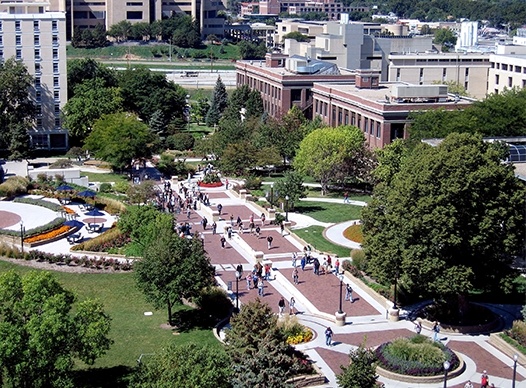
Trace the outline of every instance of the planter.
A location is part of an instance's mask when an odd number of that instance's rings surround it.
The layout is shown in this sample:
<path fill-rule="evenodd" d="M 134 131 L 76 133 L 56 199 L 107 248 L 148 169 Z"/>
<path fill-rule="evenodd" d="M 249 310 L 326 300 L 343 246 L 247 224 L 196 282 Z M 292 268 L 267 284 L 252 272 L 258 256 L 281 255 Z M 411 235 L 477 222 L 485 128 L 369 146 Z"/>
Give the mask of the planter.
<path fill-rule="evenodd" d="M 223 186 L 223 183 L 221 182 L 210 183 L 198 182 L 198 186 L 206 188 L 217 188 Z"/>
<path fill-rule="evenodd" d="M 413 376 L 396 373 L 383 368 L 381 366 L 377 366 L 376 371 L 380 376 L 397 381 L 400 381 L 415 384 L 421 384 L 440 383 L 444 381 L 444 374 L 433 376 Z M 460 375 L 465 371 L 466 367 L 465 363 L 462 357 L 456 352 L 454 352 L 458 358 L 460 362 L 457 368 L 453 370 L 448 372 L 448 379 L 451 379 Z"/>
<path fill-rule="evenodd" d="M 24 241 L 24 246 L 30 248 L 46 244 L 57 241 L 75 232 L 76 231 L 75 227 L 68 230 L 68 231 L 61 234 L 48 239 L 36 241 L 34 242 L 28 243 Z"/>

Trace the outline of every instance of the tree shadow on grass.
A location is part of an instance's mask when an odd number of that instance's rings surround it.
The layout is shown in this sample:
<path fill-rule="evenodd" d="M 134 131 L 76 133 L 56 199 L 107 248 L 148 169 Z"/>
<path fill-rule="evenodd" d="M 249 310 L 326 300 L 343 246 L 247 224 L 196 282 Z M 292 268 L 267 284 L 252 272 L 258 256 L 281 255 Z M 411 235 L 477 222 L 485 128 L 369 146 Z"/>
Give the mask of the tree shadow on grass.
<path fill-rule="evenodd" d="M 217 321 L 200 309 L 192 309 L 184 310 L 180 310 L 172 314 L 172 324 L 176 327 L 178 332 L 188 332 L 192 330 L 199 329 L 211 329 Z"/>
<path fill-rule="evenodd" d="M 74 371 L 73 374 L 75 387 L 90 388 L 124 388 L 128 387 L 129 382 L 128 380 L 134 370 L 132 367 L 122 366 L 118 366 L 107 368 L 92 368 Z"/>
<path fill-rule="evenodd" d="M 293 209 L 298 213 L 302 213 L 300 214 L 309 213 L 318 212 L 326 210 L 325 207 L 324 207 L 317 205 L 306 205 L 299 203 L 301 204 L 296 204 L 295 208 Z"/>

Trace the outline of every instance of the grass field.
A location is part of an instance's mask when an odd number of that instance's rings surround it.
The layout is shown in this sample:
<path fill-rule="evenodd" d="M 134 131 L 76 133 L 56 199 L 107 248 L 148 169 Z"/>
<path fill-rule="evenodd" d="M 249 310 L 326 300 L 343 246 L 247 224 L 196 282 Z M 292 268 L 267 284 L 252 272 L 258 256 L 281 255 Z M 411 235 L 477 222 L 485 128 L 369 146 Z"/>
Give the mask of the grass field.
<path fill-rule="evenodd" d="M 80 274 L 57 272 L 52 272 L 65 287 L 78 295 L 79 300 L 90 298 L 97 298 L 103 302 L 106 312 L 112 317 L 112 327 L 110 335 L 114 342 L 108 353 L 96 361 L 91 370 L 96 369 L 103 374 L 125 373 L 129 367 L 137 366 L 137 360 L 141 354 L 153 353 L 169 342 L 174 341 L 181 344 L 194 341 L 211 346 L 221 346 L 208 328 L 185 331 L 175 336 L 171 330 L 163 329 L 159 326 L 167 321 L 166 310 L 154 310 L 146 301 L 135 285 L 132 273 L 105 274 Z M 0 273 L 10 270 L 14 270 L 22 274 L 28 272 L 31 268 L 0 261 Z M 153 316 L 144 316 L 145 311 L 153 311 Z M 86 369 L 86 365 L 79 365 L 79 369 Z M 108 381 L 108 385 L 100 385 L 109 387 L 113 386 Z M 186 309 L 186 307 L 179 307 L 179 311 Z"/>
<path fill-rule="evenodd" d="M 334 244 L 324 238 L 323 233 L 324 227 L 320 226 L 310 226 L 310 227 L 299 229 L 295 229 L 292 231 L 305 241 L 312 247 L 315 249 L 323 252 L 335 254 L 339 257 L 349 257 L 351 249 Z"/>
<path fill-rule="evenodd" d="M 83 176 L 87 176 L 90 182 L 128 182 L 127 177 L 124 175 L 112 173 L 95 173 L 83 171 L 82 174 Z"/>
<path fill-rule="evenodd" d="M 301 201 L 296 204 L 294 211 L 303 214 L 310 216 L 321 222 L 330 222 L 337 223 L 361 218 L 361 213 L 362 207 L 346 204 L 330 203 L 310 201 Z"/>
<path fill-rule="evenodd" d="M 307 197 L 328 198 L 337 198 L 343 200 L 343 195 L 344 191 L 331 191 L 324 195 L 321 194 L 321 188 L 308 187 L 307 192 Z M 349 199 L 352 200 L 361 201 L 369 203 L 371 199 L 371 195 L 363 194 L 363 195 L 351 192 L 349 192 Z"/>

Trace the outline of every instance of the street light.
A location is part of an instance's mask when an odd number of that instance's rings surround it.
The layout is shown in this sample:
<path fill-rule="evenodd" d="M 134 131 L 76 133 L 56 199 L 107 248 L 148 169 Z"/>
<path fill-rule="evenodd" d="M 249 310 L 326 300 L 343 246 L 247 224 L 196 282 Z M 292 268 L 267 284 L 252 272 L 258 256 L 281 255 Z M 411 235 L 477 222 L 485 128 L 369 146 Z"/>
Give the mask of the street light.
<path fill-rule="evenodd" d="M 273 206 L 273 202 L 274 190 L 274 184 L 272 181 L 271 185 L 270 196 L 270 202 L 271 206 Z"/>
<path fill-rule="evenodd" d="M 285 196 L 286 204 L 285 208 L 286 212 L 285 221 L 289 222 L 288 217 L 288 213 L 289 207 L 288 209 L 289 203 L 289 199 L 291 198 L 287 195 Z"/>
<path fill-rule="evenodd" d="M 340 281 L 340 289 L 339 304 L 339 308 L 338 312 L 339 314 L 343 314 L 343 305 L 342 307 L 343 300 L 342 302 L 343 296 L 342 294 L 343 290 L 343 280 L 344 276 L 343 274 L 339 274 L 338 277 Z"/>
<path fill-rule="evenodd" d="M 235 272 L 236 280 L 236 312 L 240 311 L 239 310 L 239 280 L 240 280 L 242 276 L 243 268 L 241 264 L 237 264 L 239 265 L 236 268 L 236 274 Z"/>
<path fill-rule="evenodd" d="M 20 227 L 21 245 L 21 249 L 22 255 L 24 252 L 24 239 L 25 229 L 22 220 Z"/>
<path fill-rule="evenodd" d="M 449 369 L 451 365 L 449 361 L 445 360 L 443 364 L 444 372 L 444 388 L 447 388 L 447 377 Z"/>
<path fill-rule="evenodd" d="M 514 362 L 513 371 L 512 388 L 515 388 L 516 378 L 516 370 L 517 366 L 518 356 L 517 354 L 514 354 L 513 358 Z"/>

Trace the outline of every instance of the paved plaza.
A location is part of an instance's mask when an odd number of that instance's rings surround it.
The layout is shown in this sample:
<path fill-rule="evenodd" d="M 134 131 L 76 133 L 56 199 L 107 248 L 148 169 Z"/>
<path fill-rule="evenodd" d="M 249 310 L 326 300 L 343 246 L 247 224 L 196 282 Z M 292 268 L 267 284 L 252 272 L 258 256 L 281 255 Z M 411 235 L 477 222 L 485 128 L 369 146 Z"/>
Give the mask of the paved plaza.
<path fill-rule="evenodd" d="M 387 319 L 387 310 L 390 306 L 372 297 L 358 285 L 345 278 L 344 283 L 352 283 L 354 302 L 344 301 L 343 309 L 347 314 L 346 325 L 341 327 L 335 325 L 334 314 L 339 309 L 340 280 L 332 273 L 316 276 L 310 263 L 303 272 L 299 267 L 299 282 L 295 285 L 292 278 L 292 253 L 297 252 L 300 257 L 304 247 L 290 232 L 282 236 L 279 227 L 266 222 L 262 225 L 260 217 L 261 211 L 252 204 L 223 187 L 201 190 L 209 194 L 212 209 L 222 204 L 222 214 L 217 226 L 217 234 L 212 234 L 210 218 L 203 208 L 192 212 L 188 221 L 193 224 L 192 230 L 202 232 L 204 237 L 204 245 L 216 270 L 216 281 L 228 291 L 234 301 L 236 288 L 235 269 L 238 264 L 243 265 L 243 276 L 238 285 L 240 306 L 258 296 L 257 290 L 247 287 L 245 279 L 256 263 L 255 252 L 260 251 L 264 253 L 264 261 L 272 262 L 272 271 L 269 281 L 265 282 L 263 301 L 269 304 L 274 311 L 278 314 L 278 301 L 282 295 L 287 302 L 294 296 L 299 321 L 313 330 L 316 335 L 311 342 L 296 347 L 305 352 L 320 369 L 328 381 L 325 387 L 337 387 L 336 376 L 340 371 L 340 365 L 348 364 L 348 352 L 362 343 L 373 347 L 396 338 L 414 336 L 414 324 L 404 319 L 394 323 Z M 444 332 L 443 342 L 459 353 L 466 363 L 466 371 L 459 376 L 449 380 L 447 387 L 462 387 L 470 379 L 478 388 L 481 374 L 486 369 L 495 387 L 507 388 L 512 386 L 513 360 L 491 345 L 487 335 L 466 335 Z M 10 213 L 20 217 L 12 217 L 8 229 L 19 230 L 21 221 L 26 228 L 52 220 L 58 215 L 48 209 L 18 204 L 0 202 L 0 216 Z M 320 224 L 326 227 L 325 236 L 337 244 L 353 248 L 359 246 L 343 237 L 343 231 L 355 221 L 335 225 L 317 222 L 309 217 L 291 212 L 288 216 L 292 226 L 290 230 Z M 235 226 L 231 240 L 227 238 L 226 248 L 222 249 L 220 242 L 221 234 L 230 223 L 231 214 L 235 220 L 240 216 L 245 228 L 241 234 Z M 379 377 L 380 381 L 390 388 L 412 387 L 433 388 L 441 387 L 443 383 L 425 384 L 410 384 Z M 64 239 L 34 249 L 55 253 L 69 253 L 71 245 Z M 526 388 L 526 368 L 518 363 L 516 388 Z M 261 225 L 261 234 L 259 238 L 248 231 L 249 218 L 253 214 L 256 225 Z M 330 325 L 334 333 L 334 346 L 325 346 L 324 330 Z M 504 306 L 492 306 L 501 312 L 505 321 L 510 322 L 516 317 Z M 79 214 L 79 221 L 89 222 L 78 205 L 70 204 L 71 208 Z M 115 219 L 107 213 L 103 215 L 104 223 L 108 228 Z M 209 218 L 208 228 L 204 232 L 200 222 L 204 215 Z M 273 235 L 272 247 L 268 250 L 266 237 Z M 94 237 L 83 227 L 80 231 L 86 238 Z M 180 221 L 187 221 L 187 214 L 179 214 Z M 423 328 L 422 334 L 431 336 L 430 330 Z M 313 251 L 314 256 L 324 254 Z M 364 206 L 364 203 L 357 202 L 353 204 Z M 197 182 L 197 175 L 192 181 Z"/>

